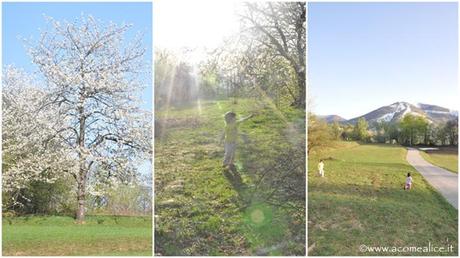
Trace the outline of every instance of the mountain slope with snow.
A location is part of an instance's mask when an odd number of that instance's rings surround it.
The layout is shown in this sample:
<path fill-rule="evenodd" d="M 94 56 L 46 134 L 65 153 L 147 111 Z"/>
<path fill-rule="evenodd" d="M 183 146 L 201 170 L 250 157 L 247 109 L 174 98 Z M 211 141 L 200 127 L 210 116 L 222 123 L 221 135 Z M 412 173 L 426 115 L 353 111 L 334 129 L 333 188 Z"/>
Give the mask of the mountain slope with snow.
<path fill-rule="evenodd" d="M 420 103 L 416 105 L 411 104 L 407 102 L 397 102 L 390 105 L 381 107 L 363 115 L 343 122 L 347 123 L 354 124 L 361 118 L 365 118 L 369 125 L 382 121 L 391 123 L 395 123 L 400 121 L 406 114 L 410 114 L 418 116 L 422 116 L 426 118 L 429 122 L 436 124 L 441 124 L 458 117 L 458 111 L 450 110 L 446 108 L 434 105 Z"/>

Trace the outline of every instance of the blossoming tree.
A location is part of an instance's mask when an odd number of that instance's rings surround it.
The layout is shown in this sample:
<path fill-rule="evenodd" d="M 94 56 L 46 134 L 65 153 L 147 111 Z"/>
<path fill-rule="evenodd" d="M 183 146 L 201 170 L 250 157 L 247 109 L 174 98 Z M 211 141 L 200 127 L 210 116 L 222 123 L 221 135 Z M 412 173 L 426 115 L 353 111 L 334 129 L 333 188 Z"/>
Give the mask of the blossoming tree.
<path fill-rule="evenodd" d="M 143 58 L 145 52 L 140 35 L 130 42 L 124 41 L 124 36 L 130 25 L 105 24 L 89 16 L 73 23 L 56 21 L 49 17 L 50 29 L 41 33 L 39 41 L 29 43 L 29 54 L 33 63 L 36 64 L 44 80 L 44 85 L 40 87 L 40 101 L 30 102 L 28 98 L 21 100 L 24 106 L 30 106 L 30 110 L 26 110 L 34 119 L 30 123 L 41 125 L 33 132 L 34 137 L 23 136 L 21 140 L 36 146 L 40 151 L 28 156 L 19 155 L 9 170 L 10 178 L 16 178 L 19 174 L 42 175 L 46 171 L 52 171 L 52 178 L 67 175 L 74 178 L 78 205 L 76 213 L 77 222 L 83 222 L 85 217 L 85 198 L 90 183 L 105 182 L 107 178 L 116 178 L 125 183 L 137 176 L 137 168 L 141 160 L 150 159 L 151 147 L 151 117 L 149 112 L 141 109 L 139 96 L 144 86 L 140 75 L 144 72 L 149 72 Z M 20 121 L 8 121 L 13 126 L 19 126 Z M 32 166 L 24 166 L 24 164 L 36 164 Z"/>

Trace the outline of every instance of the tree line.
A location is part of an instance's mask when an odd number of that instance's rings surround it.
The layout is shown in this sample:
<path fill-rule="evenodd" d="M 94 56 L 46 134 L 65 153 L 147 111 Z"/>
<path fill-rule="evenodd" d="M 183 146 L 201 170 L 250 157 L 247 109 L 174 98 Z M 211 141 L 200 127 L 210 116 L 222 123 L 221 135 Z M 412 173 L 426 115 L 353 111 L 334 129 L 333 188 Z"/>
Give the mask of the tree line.
<path fill-rule="evenodd" d="M 339 140 L 352 141 L 384 143 L 399 144 L 407 146 L 421 145 L 430 146 L 458 146 L 458 117 L 441 124 L 436 124 L 429 121 L 425 117 L 411 114 L 406 114 L 399 122 L 395 123 L 384 121 L 375 122 L 371 125 L 363 118 L 359 118 L 355 124 L 343 123 L 336 122 L 328 123 L 310 112 L 308 123 L 308 139 L 309 149 L 319 149 L 322 147 L 329 146 L 331 142 Z"/>
<path fill-rule="evenodd" d="M 199 65 L 193 65 L 187 62 L 187 54 L 194 50 L 184 49 L 182 53 L 173 53 L 165 49 L 156 49 L 157 57 L 155 61 L 155 103 L 158 107 L 190 102 L 198 98 L 205 99 L 251 97 L 260 97 L 273 99 L 278 106 L 285 104 L 300 108 L 305 108 L 305 84 L 306 72 L 305 68 L 306 46 L 306 3 L 296 2 L 245 3 L 239 14 L 241 28 L 240 32 L 225 39 L 219 47 L 207 50 L 206 57 Z"/>

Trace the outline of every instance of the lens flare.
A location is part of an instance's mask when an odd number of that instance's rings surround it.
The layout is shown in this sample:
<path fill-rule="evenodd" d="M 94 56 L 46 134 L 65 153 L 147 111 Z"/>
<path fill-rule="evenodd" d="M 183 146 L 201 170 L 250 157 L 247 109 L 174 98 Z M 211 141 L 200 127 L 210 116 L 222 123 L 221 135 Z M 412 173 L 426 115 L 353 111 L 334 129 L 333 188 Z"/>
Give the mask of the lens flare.
<path fill-rule="evenodd" d="M 266 226 L 270 226 L 271 222 L 272 222 L 273 212 L 272 208 L 268 205 L 259 203 L 260 204 L 257 204 L 253 205 L 246 210 L 245 217 L 246 223 L 256 228 L 265 228 Z"/>
<path fill-rule="evenodd" d="M 265 216 L 262 210 L 258 209 L 256 209 L 251 212 L 250 217 L 251 221 L 256 224 L 262 224 L 264 222 L 265 218 Z"/>

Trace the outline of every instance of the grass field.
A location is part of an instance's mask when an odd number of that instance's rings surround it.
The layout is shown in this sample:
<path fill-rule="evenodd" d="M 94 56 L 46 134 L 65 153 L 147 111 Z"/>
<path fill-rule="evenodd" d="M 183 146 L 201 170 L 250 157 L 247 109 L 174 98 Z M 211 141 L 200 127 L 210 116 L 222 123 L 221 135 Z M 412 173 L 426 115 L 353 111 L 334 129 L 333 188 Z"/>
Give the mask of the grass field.
<path fill-rule="evenodd" d="M 458 233 L 457 225 L 458 215 L 457 210 L 451 206 L 407 163 L 405 158 L 407 150 L 402 147 L 386 145 L 361 145 L 349 142 L 340 142 L 335 148 L 327 150 L 320 154 L 313 154 L 309 156 L 308 189 L 308 237 L 309 255 L 457 255 L 458 251 L 457 239 Z M 359 248 L 362 244 L 371 247 L 399 247 L 410 246 L 423 247 L 428 246 L 429 242 L 434 246 L 442 247 L 452 244 L 454 253 L 374 252 L 361 252 Z M 414 182 L 412 191 L 403 191 L 403 186 L 407 172 L 412 174 Z M 320 158 L 325 159 L 325 178 L 318 177 L 316 166 Z"/>
<path fill-rule="evenodd" d="M 275 175 L 261 172 L 261 168 L 277 164 L 278 157 L 288 154 L 288 149 L 298 143 L 304 142 L 305 124 L 304 111 L 287 108 L 281 112 L 269 104 L 251 100 L 238 100 L 238 105 L 228 101 L 210 101 L 194 103 L 193 105 L 157 111 L 156 119 L 167 125 L 155 145 L 155 254 L 163 255 L 305 255 L 305 159 L 304 146 L 299 158 L 292 157 L 291 163 L 297 166 L 300 177 L 288 177 L 282 181 L 275 181 Z M 241 117 L 253 113 L 254 117 L 240 125 L 240 144 L 237 150 L 236 166 L 239 172 L 234 176 L 222 169 L 223 144 L 218 142 L 224 127 L 223 114 L 232 109 Z M 281 203 L 284 186 L 288 187 L 289 178 L 295 180 L 297 184 L 294 188 L 300 200 L 296 203 L 286 200 Z M 279 168 L 273 168 L 272 172 L 277 173 Z"/>
<path fill-rule="evenodd" d="M 14 256 L 71 256 L 75 255 L 82 256 L 148 256 L 152 255 L 152 222 L 151 217 L 126 217 L 104 216 L 88 216 L 84 225 L 77 225 L 72 217 L 50 216 L 29 216 L 27 217 L 4 217 L 2 233 L 3 255 Z"/>
<path fill-rule="evenodd" d="M 433 164 L 448 170 L 452 172 L 458 173 L 458 152 L 454 151 L 444 151 L 442 148 L 441 150 L 428 152 L 429 151 L 420 151 L 421 154 L 424 159 Z"/>

